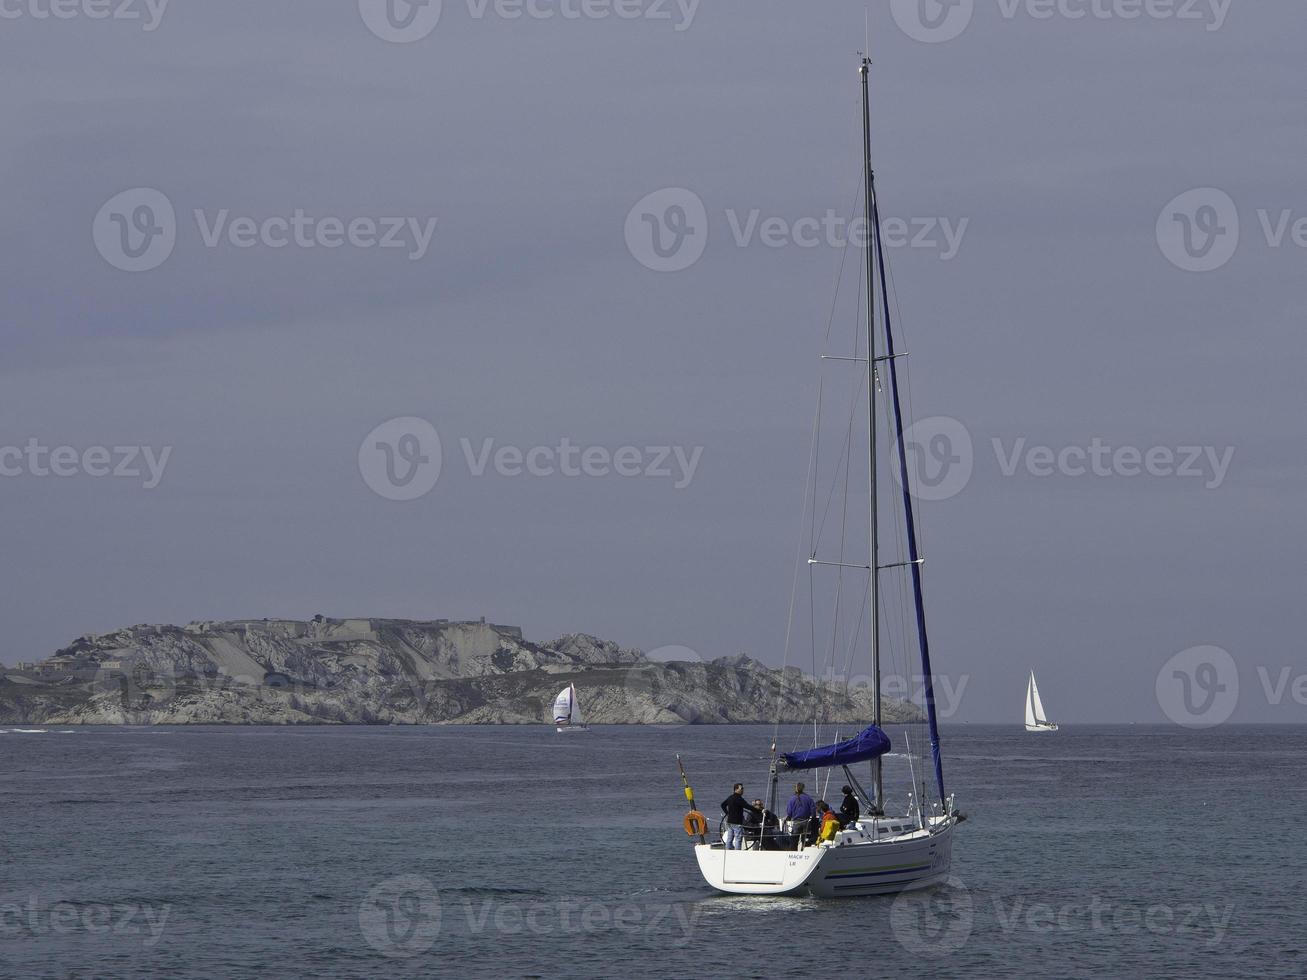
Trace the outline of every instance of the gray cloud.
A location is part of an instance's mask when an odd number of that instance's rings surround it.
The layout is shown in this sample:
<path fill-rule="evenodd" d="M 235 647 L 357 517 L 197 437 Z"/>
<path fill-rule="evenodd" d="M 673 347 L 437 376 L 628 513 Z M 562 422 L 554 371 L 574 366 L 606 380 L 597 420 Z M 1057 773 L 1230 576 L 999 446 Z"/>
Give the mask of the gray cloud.
<path fill-rule="evenodd" d="M 856 61 L 864 5 L 719 0 L 701 5 L 688 31 L 658 22 L 475 19 L 452 1 L 426 41 L 388 45 L 369 33 L 353 4 L 172 3 L 153 32 L 117 22 L 0 20 L 0 344 L 0 444 L 174 446 L 158 489 L 109 480 L 0 479 L 7 524 L 0 573 L 8 661 L 41 657 L 81 633 L 137 622 L 262 615 L 488 615 L 542 637 L 582 628 L 650 648 L 682 643 L 710 656 L 743 651 L 779 663 L 820 343 L 839 257 L 834 249 L 735 247 L 726 210 L 794 219 L 849 209 L 858 180 Z M 940 670 L 972 676 L 958 720 L 1016 720 L 1025 670 L 1036 665 L 1048 705 L 1066 720 L 1160 720 L 1152 681 L 1171 654 L 1207 642 L 1229 648 L 1254 685 L 1256 664 L 1304 666 L 1293 594 L 1301 591 L 1303 249 L 1260 241 L 1256 209 L 1300 208 L 1302 19 L 1273 4 L 1234 4 L 1220 31 L 1172 21 L 1008 21 L 982 1 L 968 30 L 947 44 L 920 44 L 874 10 L 876 157 L 887 212 L 970 220 L 956 259 L 905 247 L 892 256 L 920 415 L 961 419 L 984 454 L 992 441 L 1236 446 L 1235 462 L 1219 490 L 1169 480 L 1026 480 L 1004 477 L 990 453 L 958 497 L 925 505 L 930 613 Z M 703 464 L 684 491 L 656 480 L 476 479 L 452 464 L 428 497 L 398 505 L 369 492 L 355 463 L 360 439 L 384 420 L 412 414 L 437 424 L 450 462 L 459 438 L 507 443 L 704 446 Z M 380 249 L 205 248 L 191 215 L 195 208 L 244 214 L 439 218 L 430 252 L 419 262 Z M 1167 262 L 1153 235 L 1160 208 L 1183 190 L 1219 186 L 1239 203 L 1245 235 L 1232 262 L 1214 273 L 1186 274 Z M 663 187 L 688 187 L 704 200 L 712 228 L 703 258 L 683 273 L 653 274 L 627 253 L 622 223 L 637 200 Z M 181 221 L 173 255 L 151 273 L 123 274 L 96 253 L 91 220 L 113 194 L 142 185 L 167 193 Z M 1235 719 L 1283 718 L 1250 696 Z"/>

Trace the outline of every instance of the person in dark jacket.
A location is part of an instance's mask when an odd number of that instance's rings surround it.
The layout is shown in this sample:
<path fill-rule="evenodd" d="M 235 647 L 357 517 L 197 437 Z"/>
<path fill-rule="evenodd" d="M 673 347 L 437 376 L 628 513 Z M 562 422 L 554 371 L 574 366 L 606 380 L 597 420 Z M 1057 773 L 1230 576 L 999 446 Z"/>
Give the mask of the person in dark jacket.
<path fill-rule="evenodd" d="M 854 825 L 860 816 L 860 805 L 856 796 L 850 786 L 846 785 L 841 788 L 844 795 L 839 812 L 839 817 L 842 828 L 846 829 Z"/>
<path fill-rule="evenodd" d="M 727 850 L 742 848 L 744 836 L 743 829 L 746 812 L 761 816 L 761 812 L 746 800 L 743 795 L 743 784 L 736 783 L 733 788 L 733 794 L 720 804 L 726 819 L 726 832 L 723 839 Z"/>
<path fill-rule="evenodd" d="M 761 799 L 754 799 L 753 804 L 755 812 L 744 812 L 744 827 L 748 840 L 758 840 L 760 849 L 778 849 L 779 845 L 775 841 L 779 822 L 775 814 L 765 808 Z"/>

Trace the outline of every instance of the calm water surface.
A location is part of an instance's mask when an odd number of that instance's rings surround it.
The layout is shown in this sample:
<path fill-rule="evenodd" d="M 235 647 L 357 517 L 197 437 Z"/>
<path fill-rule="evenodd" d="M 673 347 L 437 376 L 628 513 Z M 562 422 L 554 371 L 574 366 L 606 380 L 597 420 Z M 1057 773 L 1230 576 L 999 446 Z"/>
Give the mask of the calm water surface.
<path fill-rule="evenodd" d="M 953 886 L 905 899 L 744 899 L 714 895 L 702 882 L 680 823 L 684 808 L 674 755 L 683 753 L 703 809 L 711 814 L 737 778 L 760 790 L 770 728 L 601 728 L 589 736 L 557 737 L 549 729 L 87 729 L 0 733 L 0 975 L 7 977 L 735 977 L 793 975 L 978 977 L 1299 977 L 1307 975 L 1307 789 L 1307 728 L 1230 727 L 1201 733 L 1151 727 L 1067 728 L 1053 736 L 1028 736 L 1018 729 L 969 726 L 945 730 L 947 775 L 969 816 L 955 840 Z"/>

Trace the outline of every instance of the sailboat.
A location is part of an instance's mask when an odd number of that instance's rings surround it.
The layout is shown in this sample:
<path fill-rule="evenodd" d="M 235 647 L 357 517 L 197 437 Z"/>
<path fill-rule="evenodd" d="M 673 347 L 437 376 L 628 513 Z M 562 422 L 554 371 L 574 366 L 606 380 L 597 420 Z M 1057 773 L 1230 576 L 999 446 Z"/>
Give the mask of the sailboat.
<path fill-rule="evenodd" d="M 1033 669 L 1029 676 L 1025 702 L 1025 727 L 1027 732 L 1049 732 L 1058 730 L 1058 725 L 1051 722 L 1047 719 L 1034 674 Z"/>
<path fill-rule="evenodd" d="M 574 685 L 570 684 L 559 693 L 554 702 L 553 715 L 558 734 L 566 734 L 590 731 L 583 718 L 580 702 Z"/>
<path fill-rule="evenodd" d="M 823 361 L 851 362 L 853 396 L 847 440 L 841 447 L 846 516 L 838 517 L 840 550 L 823 556 L 815 534 L 806 558 L 809 575 L 832 574 L 843 590 L 846 576 L 855 583 L 863 610 L 846 636 L 851 661 L 866 637 L 872 670 L 870 724 L 851 737 L 799 751 L 778 754 L 779 716 L 772 741 L 767 782 L 767 810 L 777 812 L 778 785 L 783 773 L 796 773 L 820 790 L 823 772 L 829 790 L 832 774 L 853 789 L 862 815 L 843 826 L 831 840 L 813 844 L 805 826 L 787 819 L 769 840 L 765 831 L 739 849 L 727 849 L 723 841 L 709 841 L 709 821 L 695 806 L 693 792 L 681 767 L 690 809 L 684 820 L 704 880 L 717 891 L 745 895 L 807 895 L 829 898 L 886 894 L 934 886 L 948 879 L 955 828 L 965 818 L 945 788 L 922 588 L 923 561 L 910 481 L 900 381 L 899 353 L 896 349 L 875 175 L 871 162 L 870 58 L 860 59 L 863 169 L 860 187 L 864 219 L 872 237 L 860 275 L 866 288 L 856 310 L 853 356 L 823 356 Z M 902 656 L 910 644 L 919 656 L 929 753 L 921 738 L 906 741 L 895 754 L 894 768 L 908 760 L 909 790 L 892 802 L 885 790 L 886 762 L 893 743 L 882 725 L 882 646 L 888 658 Z M 869 508 L 858 520 L 866 519 L 870 548 L 865 564 L 850 559 L 843 548 L 851 497 L 849 480 L 854 421 L 866 426 Z M 902 494 L 893 494 L 895 555 L 882 554 L 878 446 L 880 424 L 894 435 L 893 471 Z M 816 486 L 819 425 L 815 425 L 810 489 Z M 805 490 L 805 522 L 811 499 L 814 526 L 821 503 Z M 854 776 L 854 767 L 868 763 L 868 790 Z M 883 600 L 882 589 L 895 589 L 898 601 Z M 896 623 L 903 642 L 889 641 Z M 888 403 L 879 422 L 878 398 Z M 814 715 L 813 740 L 819 737 L 818 717 Z"/>

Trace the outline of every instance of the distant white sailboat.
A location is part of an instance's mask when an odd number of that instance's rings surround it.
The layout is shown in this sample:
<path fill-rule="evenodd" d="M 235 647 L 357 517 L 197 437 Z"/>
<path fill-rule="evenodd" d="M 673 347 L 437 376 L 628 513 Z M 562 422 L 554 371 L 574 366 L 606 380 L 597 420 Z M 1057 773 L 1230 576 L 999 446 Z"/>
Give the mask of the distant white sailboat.
<path fill-rule="evenodd" d="M 580 702 L 574 685 L 570 685 L 559 693 L 555 701 L 553 714 L 558 734 L 582 732 L 588 732 L 589 728 L 584 721 Z"/>
<path fill-rule="evenodd" d="M 1025 727 L 1028 732 L 1049 732 L 1058 730 L 1058 725 L 1049 721 L 1046 716 L 1034 674 L 1032 669 L 1029 679 L 1025 703 Z"/>

